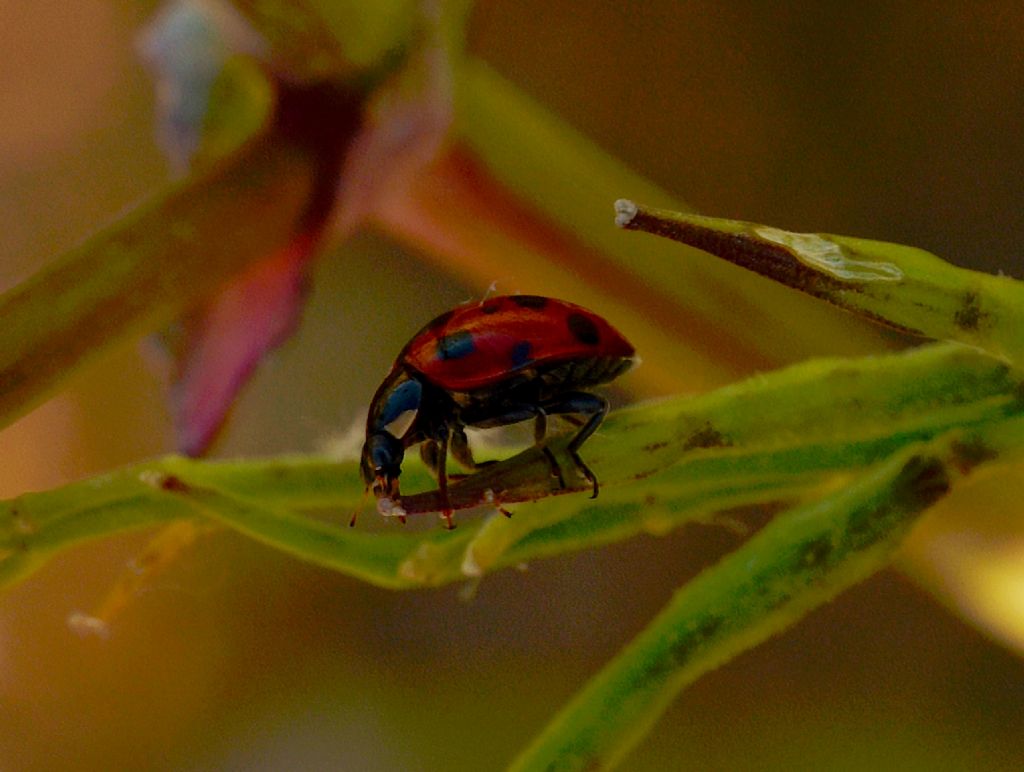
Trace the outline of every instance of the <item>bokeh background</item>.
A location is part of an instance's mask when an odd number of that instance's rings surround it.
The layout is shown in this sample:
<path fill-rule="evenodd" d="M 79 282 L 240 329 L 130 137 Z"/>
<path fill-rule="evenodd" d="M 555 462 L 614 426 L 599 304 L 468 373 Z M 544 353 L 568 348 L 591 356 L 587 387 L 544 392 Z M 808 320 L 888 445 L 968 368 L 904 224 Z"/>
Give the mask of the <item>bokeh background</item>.
<path fill-rule="evenodd" d="M 693 526 L 664 539 L 647 538 L 486 578 L 469 600 L 458 587 L 394 594 L 306 565 L 227 532 L 201 540 L 116 620 L 109 640 L 77 637 L 65 624 L 69 613 L 94 608 L 147 538 L 145 534 L 105 541 L 69 553 L 0 598 L 0 770 L 95 769 L 244 769 L 473 770 L 501 768 L 572 694 L 651 618 L 679 585 L 740 540 L 726 528 Z M 962 265 L 1023 276 L 1024 11 L 1018 3 L 781 3 L 745 5 L 484 0 L 471 18 L 472 49 L 537 99 L 629 164 L 705 213 L 920 245 Z M 1015 769 L 1024 764 L 1024 662 L 965 623 L 897 572 L 887 572 L 855 588 L 781 637 L 737 659 L 686 691 L 626 765 L 627 769 Z M 14 284 L 163 183 L 168 171 L 154 140 L 154 95 L 132 43 L 156 3 L 105 0 L 5 1 L 0 12 L 0 288 Z M 312 451 L 353 424 L 402 343 L 424 320 L 477 292 L 378 232 L 327 249 L 298 335 L 268 361 L 245 392 L 215 453 L 226 456 Z M 138 341 L 130 341 L 75 378 L 58 396 L 0 434 L 0 497 L 44 488 L 172 449 L 162 384 Z"/>

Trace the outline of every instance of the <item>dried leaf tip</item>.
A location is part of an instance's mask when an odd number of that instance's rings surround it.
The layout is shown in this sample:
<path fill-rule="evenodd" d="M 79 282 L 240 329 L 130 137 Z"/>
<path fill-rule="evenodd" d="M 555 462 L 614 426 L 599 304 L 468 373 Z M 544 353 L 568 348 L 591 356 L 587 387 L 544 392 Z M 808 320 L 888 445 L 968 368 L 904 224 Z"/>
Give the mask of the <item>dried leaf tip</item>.
<path fill-rule="evenodd" d="M 617 227 L 624 228 L 628 227 L 638 212 L 638 207 L 636 203 L 627 199 L 619 199 L 614 202 L 614 207 L 616 214 L 615 223 Z"/>

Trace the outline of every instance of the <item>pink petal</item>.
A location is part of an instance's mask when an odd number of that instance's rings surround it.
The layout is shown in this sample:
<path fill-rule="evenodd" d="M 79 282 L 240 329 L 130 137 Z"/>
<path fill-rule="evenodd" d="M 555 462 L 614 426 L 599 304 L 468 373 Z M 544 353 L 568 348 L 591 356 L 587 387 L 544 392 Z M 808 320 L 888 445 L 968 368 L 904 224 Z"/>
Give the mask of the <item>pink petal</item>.
<path fill-rule="evenodd" d="M 303 87 L 279 84 L 278 131 L 300 147 L 313 149 L 321 159 L 321 175 L 299 235 L 291 244 L 258 261 L 199 310 L 194 311 L 165 339 L 173 357 L 171 404 L 180 451 L 192 455 L 203 453 L 224 421 L 235 396 L 267 351 L 283 341 L 298 322 L 307 264 L 329 218 L 334 234 L 348 235 L 385 202 L 404 196 L 417 178 L 426 173 L 441 147 L 451 122 L 451 86 L 447 60 L 440 45 L 424 45 L 414 66 L 419 74 L 418 88 L 410 89 L 402 72 L 376 91 L 369 109 L 360 103 L 355 115 L 342 97 L 340 103 L 329 85 Z"/>
<path fill-rule="evenodd" d="M 175 343 L 176 353 L 170 398 L 179 451 L 197 456 L 204 451 L 226 419 L 232 401 L 265 353 L 287 338 L 298 321 L 305 284 L 306 264 L 316 242 L 315 236 L 304 235 L 285 248 L 253 265 L 210 303 L 187 317 Z"/>

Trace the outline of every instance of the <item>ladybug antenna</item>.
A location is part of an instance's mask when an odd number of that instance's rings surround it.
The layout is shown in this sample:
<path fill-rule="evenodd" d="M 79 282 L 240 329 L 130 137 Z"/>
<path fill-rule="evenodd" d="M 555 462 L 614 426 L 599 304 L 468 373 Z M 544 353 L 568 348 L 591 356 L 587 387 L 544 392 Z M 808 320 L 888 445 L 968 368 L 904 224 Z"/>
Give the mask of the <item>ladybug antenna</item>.
<path fill-rule="evenodd" d="M 362 496 L 359 504 L 352 514 L 349 524 L 350 528 L 355 526 L 357 518 L 365 506 L 368 494 L 369 494 L 370 488 L 366 487 Z"/>

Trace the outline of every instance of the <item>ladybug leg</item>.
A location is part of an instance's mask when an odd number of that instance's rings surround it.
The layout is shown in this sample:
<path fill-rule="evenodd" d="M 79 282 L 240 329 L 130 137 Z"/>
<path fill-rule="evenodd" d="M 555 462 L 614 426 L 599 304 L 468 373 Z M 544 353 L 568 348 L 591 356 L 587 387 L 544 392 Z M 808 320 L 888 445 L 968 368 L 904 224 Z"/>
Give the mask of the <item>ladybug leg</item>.
<path fill-rule="evenodd" d="M 433 440 L 426 440 L 420 446 L 420 455 L 422 460 L 435 479 L 438 477 L 439 454 L 439 446 L 437 442 Z"/>
<path fill-rule="evenodd" d="M 557 478 L 562 489 L 566 487 L 561 469 L 553 453 L 543 443 L 547 429 L 547 413 L 551 411 L 544 407 L 528 403 L 503 405 L 501 411 L 477 413 L 465 412 L 462 417 L 466 424 L 485 428 L 513 424 L 534 419 L 534 432 L 535 442 L 548 462 L 550 469 L 551 476 Z"/>
<path fill-rule="evenodd" d="M 546 437 L 547 431 L 547 413 L 542 409 L 538 408 L 535 419 L 534 432 L 535 444 L 540 445 Z"/>
<path fill-rule="evenodd" d="M 507 411 L 498 415 L 489 416 L 485 421 L 481 421 L 479 425 L 490 426 L 513 424 L 533 418 L 535 443 L 549 464 L 551 478 L 557 478 L 560 488 L 567 488 L 561 467 L 554 454 L 544 442 L 547 432 L 547 415 L 553 413 L 568 413 L 585 412 L 578 409 L 575 402 L 567 407 L 563 407 L 564 398 L 543 405 L 529 404 L 521 404 L 508 407 Z M 585 475 L 588 481 L 593 481 L 593 476 L 579 458 L 575 451 L 570 450 L 570 454 L 577 466 L 586 470 Z M 568 397 L 591 397 L 591 395 L 572 393 Z"/>
<path fill-rule="evenodd" d="M 447 432 L 440 440 L 426 440 L 420 446 L 421 459 L 437 480 L 443 508 L 442 515 L 449 530 L 455 527 L 452 521 L 452 511 L 448 496 L 448 477 L 446 467 L 447 452 L 449 445 L 449 437 Z M 452 445 L 454 453 L 454 436 L 453 434 Z"/>
<path fill-rule="evenodd" d="M 547 432 L 547 413 L 543 408 L 535 407 L 536 412 L 534 430 L 535 444 L 539 447 L 549 464 L 551 476 L 557 478 L 560 487 L 564 489 L 566 485 L 562 471 L 553 453 L 544 443 Z"/>
<path fill-rule="evenodd" d="M 540 450 L 548 462 L 550 469 L 550 476 L 558 479 L 560 488 L 566 488 L 564 476 L 558 463 L 552 451 L 545 445 L 541 445 Z"/>
<path fill-rule="evenodd" d="M 465 430 L 461 425 L 451 429 L 450 444 L 450 450 L 453 457 L 463 466 L 473 472 L 497 462 L 493 460 L 478 462 L 474 459 Z M 449 479 L 457 479 L 456 475 L 451 475 Z M 467 475 L 459 475 L 458 480 L 463 478 Z"/>
<path fill-rule="evenodd" d="M 453 457 L 468 469 L 475 471 L 498 462 L 492 460 L 477 463 L 474 459 L 464 427 L 460 426 L 451 427 L 450 448 Z M 484 500 L 502 514 L 509 519 L 513 513 L 503 507 L 492 491 L 488 490 L 485 494 Z M 470 475 L 451 475 L 448 479 L 463 479 Z"/>
<path fill-rule="evenodd" d="M 567 445 L 567 451 L 581 473 L 592 484 L 593 490 L 591 498 L 596 498 L 599 490 L 599 483 L 593 473 L 579 455 L 578 450 L 602 423 L 609 410 L 608 401 L 600 396 L 583 392 L 570 392 L 544 405 L 542 409 L 551 414 L 573 413 L 590 416 Z"/>
<path fill-rule="evenodd" d="M 449 432 L 446 427 L 442 436 L 436 444 L 437 448 L 437 464 L 436 469 L 439 491 L 442 503 L 442 516 L 445 521 L 445 525 L 448 530 L 452 530 L 456 527 L 452 521 L 452 510 L 449 499 L 448 490 L 448 479 L 446 465 L 449 442 Z"/>

